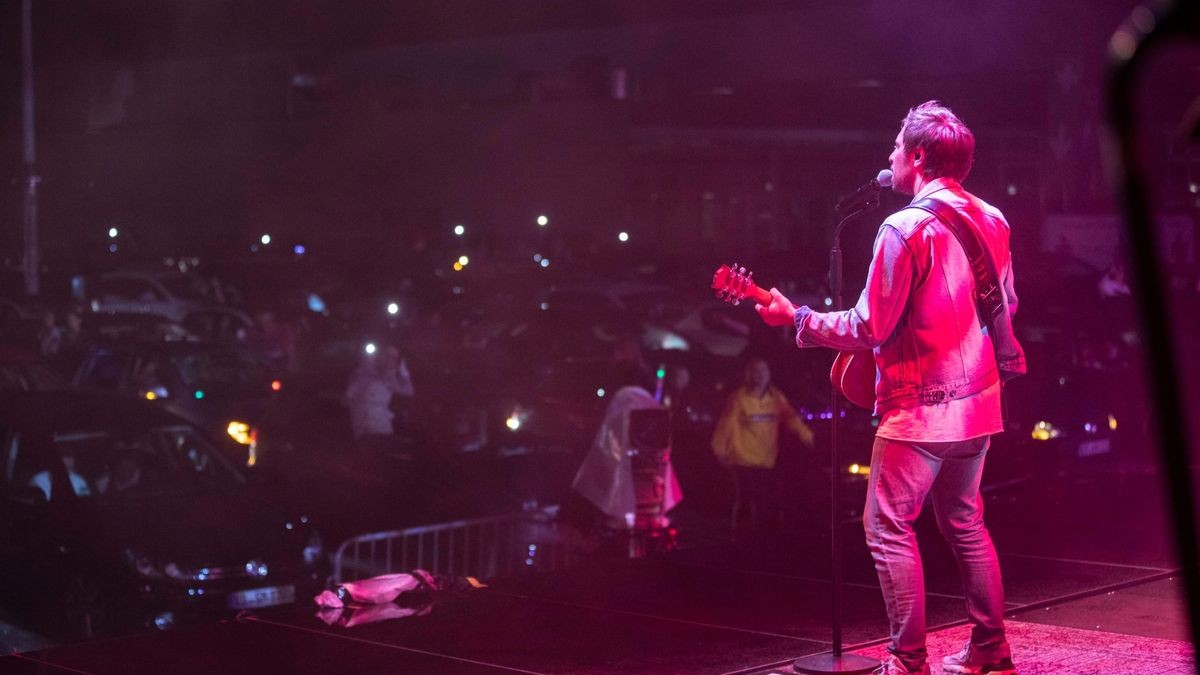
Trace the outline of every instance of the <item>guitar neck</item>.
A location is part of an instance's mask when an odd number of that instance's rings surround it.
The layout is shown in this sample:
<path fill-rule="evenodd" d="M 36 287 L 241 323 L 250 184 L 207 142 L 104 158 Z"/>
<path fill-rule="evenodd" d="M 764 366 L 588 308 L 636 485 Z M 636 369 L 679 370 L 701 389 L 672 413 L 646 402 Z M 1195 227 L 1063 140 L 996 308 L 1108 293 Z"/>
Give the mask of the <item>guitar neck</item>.
<path fill-rule="evenodd" d="M 772 302 L 772 297 L 769 292 L 761 288 L 756 285 L 752 285 L 752 288 L 747 291 L 746 297 L 761 305 L 768 305 Z"/>

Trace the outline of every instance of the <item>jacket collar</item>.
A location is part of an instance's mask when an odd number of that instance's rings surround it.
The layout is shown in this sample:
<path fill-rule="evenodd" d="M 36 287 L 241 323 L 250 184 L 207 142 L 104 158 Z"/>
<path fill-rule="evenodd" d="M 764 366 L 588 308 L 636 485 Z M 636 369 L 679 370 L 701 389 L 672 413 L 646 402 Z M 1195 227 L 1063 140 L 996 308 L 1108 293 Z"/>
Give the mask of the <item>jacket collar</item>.
<path fill-rule="evenodd" d="M 934 192 L 945 189 L 961 190 L 961 186 L 958 180 L 948 177 L 942 177 L 934 180 L 929 183 L 913 197 L 912 204 L 928 196 Z"/>

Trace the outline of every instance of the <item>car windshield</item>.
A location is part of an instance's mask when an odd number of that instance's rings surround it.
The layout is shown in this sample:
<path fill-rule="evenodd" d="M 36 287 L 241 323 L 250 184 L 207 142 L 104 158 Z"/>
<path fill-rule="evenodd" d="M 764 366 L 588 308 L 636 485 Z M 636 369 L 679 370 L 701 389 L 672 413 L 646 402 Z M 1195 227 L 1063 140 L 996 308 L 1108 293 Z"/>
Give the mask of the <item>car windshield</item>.
<path fill-rule="evenodd" d="M 80 498 L 121 500 L 140 497 L 177 495 L 226 490 L 245 483 L 244 477 L 228 464 L 210 444 L 192 428 L 182 426 L 159 428 L 125 434 L 91 432 L 54 435 L 53 441 L 69 478 L 72 491 Z"/>
<path fill-rule="evenodd" d="M 621 303 L 632 313 L 636 316 L 644 318 L 659 318 L 672 311 L 672 307 L 679 304 L 669 291 L 655 289 L 624 294 L 620 298 Z"/>
<path fill-rule="evenodd" d="M 161 277 L 157 280 L 175 297 L 183 300 L 207 302 L 213 301 L 210 287 L 199 277 L 181 274 Z"/>
<path fill-rule="evenodd" d="M 235 351 L 214 351 L 208 352 L 183 354 L 172 357 L 172 361 L 176 367 L 185 386 L 194 389 L 209 392 L 260 392 L 265 394 L 270 392 L 271 372 L 265 365 L 249 354 Z"/>

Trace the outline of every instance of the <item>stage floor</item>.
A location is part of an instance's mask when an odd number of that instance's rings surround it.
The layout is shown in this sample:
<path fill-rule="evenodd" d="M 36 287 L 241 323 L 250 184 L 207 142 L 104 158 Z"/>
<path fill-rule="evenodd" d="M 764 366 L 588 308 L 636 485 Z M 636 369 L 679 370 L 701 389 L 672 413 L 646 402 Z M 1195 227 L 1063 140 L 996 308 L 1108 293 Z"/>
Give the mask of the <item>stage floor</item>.
<path fill-rule="evenodd" d="M 788 673 L 793 658 L 829 650 L 831 593 L 827 537 L 812 531 L 735 541 L 710 540 L 675 552 L 637 559 L 618 560 L 599 555 L 571 569 L 492 582 L 487 588 L 450 595 L 421 615 L 351 627 L 326 625 L 307 604 L 250 614 L 222 623 L 0 657 L 0 671 L 18 673 L 315 673 L 319 672 L 456 673 Z M 1160 508 L 1143 496 L 1158 477 L 1110 474 L 1102 485 L 1089 481 L 1064 481 L 1051 493 L 1030 489 L 990 496 L 988 517 L 1001 554 L 1015 657 L 1021 673 L 1191 673 L 1191 653 L 1182 603 L 1182 584 L 1175 575 Z M 879 656 L 886 636 L 886 618 L 871 563 L 852 524 L 847 524 L 843 618 L 846 649 Z M 926 554 L 931 662 L 960 647 L 965 639 L 964 609 L 954 564 L 935 532 L 925 526 L 920 535 Z"/>

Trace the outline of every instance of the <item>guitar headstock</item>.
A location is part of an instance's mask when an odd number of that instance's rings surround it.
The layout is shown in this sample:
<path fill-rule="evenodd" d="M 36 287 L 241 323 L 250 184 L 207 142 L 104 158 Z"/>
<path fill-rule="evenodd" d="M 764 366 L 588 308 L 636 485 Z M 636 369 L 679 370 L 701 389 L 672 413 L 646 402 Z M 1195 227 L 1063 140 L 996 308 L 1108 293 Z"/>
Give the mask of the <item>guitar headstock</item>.
<path fill-rule="evenodd" d="M 745 267 L 740 267 L 736 263 L 732 266 L 724 265 L 720 266 L 713 275 L 712 286 L 718 298 L 736 305 L 748 297 L 752 300 L 761 304 L 770 304 L 770 295 L 753 282 L 753 272 L 748 272 Z"/>

